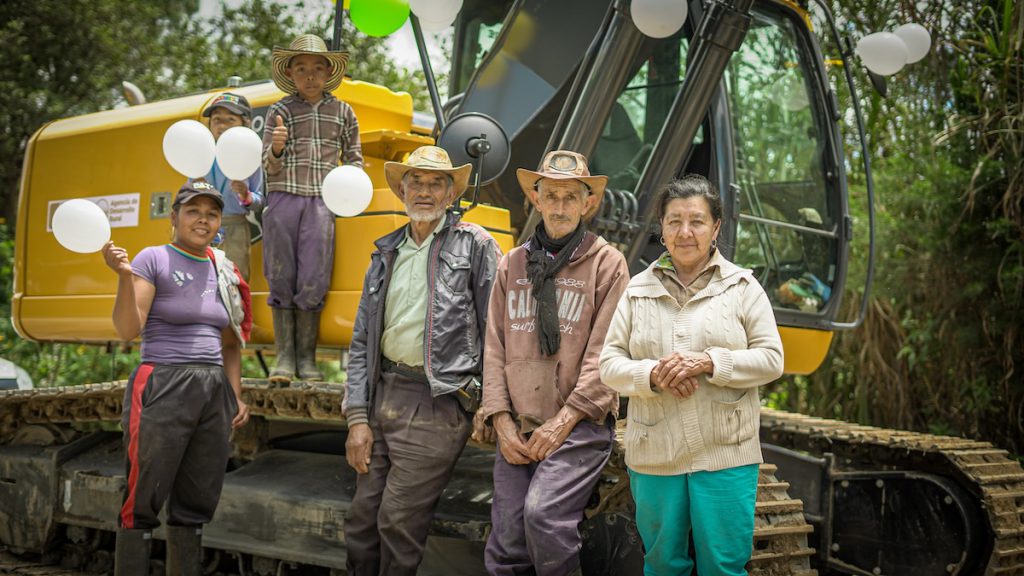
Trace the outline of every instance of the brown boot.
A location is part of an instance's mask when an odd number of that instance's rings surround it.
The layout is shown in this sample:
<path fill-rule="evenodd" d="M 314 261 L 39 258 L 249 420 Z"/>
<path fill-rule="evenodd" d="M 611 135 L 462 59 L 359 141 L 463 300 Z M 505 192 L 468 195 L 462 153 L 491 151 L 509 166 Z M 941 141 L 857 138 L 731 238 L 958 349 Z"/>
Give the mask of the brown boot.
<path fill-rule="evenodd" d="M 119 529 L 116 534 L 115 549 L 115 561 L 114 576 L 144 576 L 150 574 L 150 558 L 152 542 L 152 535 L 149 530 L 139 529 Z"/>
<path fill-rule="evenodd" d="M 203 576 L 202 560 L 203 552 L 201 543 L 202 533 L 201 526 L 171 526 L 166 527 L 167 541 L 166 576 Z"/>
<path fill-rule="evenodd" d="M 296 370 L 295 347 L 295 339 L 296 327 L 295 310 L 282 308 L 272 308 L 276 352 L 275 365 L 269 376 L 270 383 L 286 386 L 295 378 Z"/>
<path fill-rule="evenodd" d="M 296 354 L 298 362 L 298 371 L 299 379 L 305 381 L 323 381 L 324 378 L 316 363 L 316 349 L 318 338 L 320 310 L 312 311 L 296 310 Z"/>

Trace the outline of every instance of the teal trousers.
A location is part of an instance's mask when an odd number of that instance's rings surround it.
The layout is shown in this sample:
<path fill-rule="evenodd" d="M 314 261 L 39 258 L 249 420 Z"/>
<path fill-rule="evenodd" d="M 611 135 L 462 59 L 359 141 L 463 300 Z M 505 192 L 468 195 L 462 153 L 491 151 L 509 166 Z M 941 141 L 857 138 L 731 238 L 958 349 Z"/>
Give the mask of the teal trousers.
<path fill-rule="evenodd" d="M 693 573 L 694 561 L 690 556 L 689 537 L 692 529 L 697 571 L 700 576 L 746 576 L 745 564 L 749 561 L 752 550 L 755 506 L 759 465 L 752 464 L 713 472 L 704 471 L 672 476 L 659 476 L 643 474 L 630 470 L 631 489 L 636 505 L 636 521 L 645 549 L 644 576 L 687 576 Z"/>

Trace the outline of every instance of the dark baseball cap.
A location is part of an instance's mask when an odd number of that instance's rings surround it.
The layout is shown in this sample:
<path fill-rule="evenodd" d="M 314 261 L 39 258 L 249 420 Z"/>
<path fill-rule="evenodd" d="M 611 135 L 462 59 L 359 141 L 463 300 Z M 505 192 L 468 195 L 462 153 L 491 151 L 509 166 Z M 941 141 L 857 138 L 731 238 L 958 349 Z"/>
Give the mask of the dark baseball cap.
<path fill-rule="evenodd" d="M 247 99 L 243 96 L 232 93 L 226 92 L 218 95 L 208 106 L 202 113 L 202 117 L 210 117 L 214 108 L 221 107 L 235 114 L 241 115 L 246 118 L 251 118 L 252 114 L 252 109 Z"/>
<path fill-rule="evenodd" d="M 200 181 L 198 182 L 187 183 L 180 188 L 173 204 L 172 208 L 176 208 L 191 201 L 195 198 L 201 196 L 206 196 L 212 198 L 222 210 L 224 206 L 224 200 L 220 191 L 209 183 Z"/>

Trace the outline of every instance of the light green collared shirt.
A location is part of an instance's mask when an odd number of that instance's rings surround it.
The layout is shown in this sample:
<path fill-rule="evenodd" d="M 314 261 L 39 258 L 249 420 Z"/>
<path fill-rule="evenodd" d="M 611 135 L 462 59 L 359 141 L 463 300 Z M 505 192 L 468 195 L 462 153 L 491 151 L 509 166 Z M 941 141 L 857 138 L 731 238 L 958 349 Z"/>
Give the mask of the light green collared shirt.
<path fill-rule="evenodd" d="M 423 339 L 429 292 L 427 280 L 428 259 L 432 242 L 445 223 L 446 218 L 442 217 L 437 226 L 421 245 L 417 245 L 411 234 L 411 228 L 407 229 L 406 238 L 398 250 L 385 302 L 384 330 L 381 339 L 381 349 L 383 356 L 393 361 L 413 366 L 424 366 Z"/>

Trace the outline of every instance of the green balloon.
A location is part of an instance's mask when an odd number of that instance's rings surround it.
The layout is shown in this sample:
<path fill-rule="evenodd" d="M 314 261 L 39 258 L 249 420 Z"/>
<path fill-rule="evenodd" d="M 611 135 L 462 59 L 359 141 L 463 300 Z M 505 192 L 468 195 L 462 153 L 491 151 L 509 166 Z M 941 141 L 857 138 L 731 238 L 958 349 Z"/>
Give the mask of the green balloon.
<path fill-rule="evenodd" d="M 400 29 L 408 18 L 410 13 L 408 0 L 350 0 L 349 11 L 352 22 L 362 32 L 370 36 L 380 37 L 389 35 Z"/>

